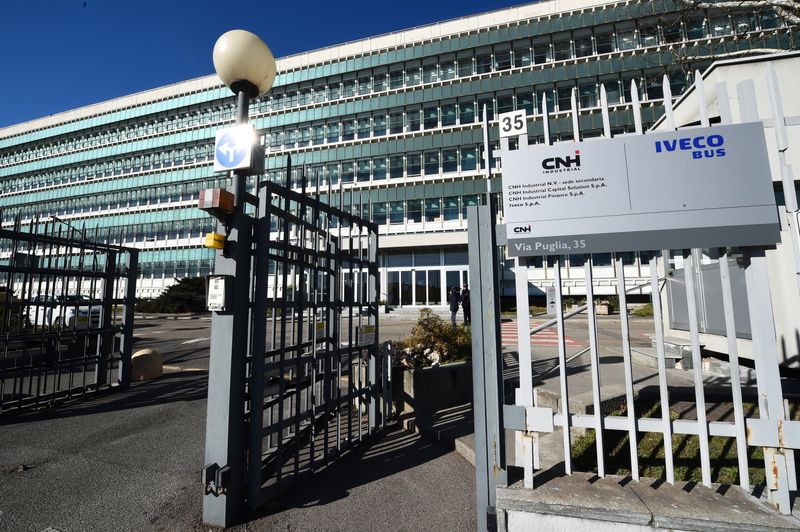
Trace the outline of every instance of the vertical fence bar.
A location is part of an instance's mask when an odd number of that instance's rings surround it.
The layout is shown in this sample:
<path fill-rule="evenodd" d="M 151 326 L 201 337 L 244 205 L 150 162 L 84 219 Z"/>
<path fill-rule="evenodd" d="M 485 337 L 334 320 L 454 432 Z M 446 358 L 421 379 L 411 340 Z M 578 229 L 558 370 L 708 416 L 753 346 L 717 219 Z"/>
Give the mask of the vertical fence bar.
<path fill-rule="evenodd" d="M 497 266 L 495 255 L 494 217 L 490 206 L 469 206 L 468 210 L 468 243 L 470 277 L 473 287 L 478 286 L 477 290 L 472 291 L 473 302 L 476 310 L 473 314 L 472 333 L 473 363 L 475 436 L 477 515 L 477 529 L 481 531 L 487 530 L 490 523 L 494 524 L 496 497 L 496 486 L 507 484 L 502 404 L 503 400 L 502 363 L 499 330 L 499 316 L 496 302 L 498 293 Z"/>
<path fill-rule="evenodd" d="M 565 342 L 565 323 L 563 307 L 563 298 L 561 276 L 562 261 L 563 257 L 560 255 L 556 257 L 555 273 L 556 303 L 556 311 L 558 343 L 559 376 L 561 411 L 561 416 L 563 417 L 562 436 L 564 455 L 564 461 L 565 471 L 568 475 L 572 473 L 571 456 L 571 421 L 569 407 L 569 399 L 567 375 L 566 349 Z"/>
<path fill-rule="evenodd" d="M 515 286 L 516 304 L 518 356 L 520 380 L 517 403 L 527 407 L 534 406 L 533 399 L 532 357 L 530 330 L 530 318 L 528 288 L 528 267 L 521 265 L 521 258 L 515 258 Z M 520 447 L 524 471 L 523 486 L 529 489 L 533 488 L 534 450 L 531 444 L 530 436 L 520 431 L 515 431 L 516 445 Z"/>
<path fill-rule="evenodd" d="M 602 478 L 605 476 L 604 457 L 604 418 L 602 408 L 599 371 L 600 366 L 597 331 L 596 311 L 594 303 L 592 267 L 593 263 L 591 254 L 585 254 L 585 281 L 587 296 L 587 315 L 590 355 L 594 425 L 596 445 L 598 476 Z"/>
<path fill-rule="evenodd" d="M 695 290 L 695 262 L 694 257 L 690 250 L 683 250 L 685 287 L 688 309 L 688 316 L 692 349 L 693 377 L 694 381 L 701 465 L 702 483 L 707 486 L 711 485 L 708 429 L 702 370 L 702 360 L 700 350 L 699 329 Z"/>
<path fill-rule="evenodd" d="M 668 385 L 665 355 L 664 334 L 658 270 L 658 263 L 657 254 L 653 253 L 649 260 L 651 300 L 653 309 L 658 369 L 659 391 L 665 459 L 666 479 L 669 484 L 674 484 L 674 464 L 672 444 L 672 424 L 670 414 L 670 409 Z M 667 257 L 663 256 L 666 271 Z"/>
<path fill-rule="evenodd" d="M 617 291 L 619 300 L 620 314 L 621 337 L 623 352 L 623 366 L 626 389 L 626 408 L 627 414 L 631 469 L 631 475 L 634 480 L 639 480 L 637 423 L 635 410 L 630 339 L 627 311 L 627 298 L 625 286 L 624 262 L 620 254 L 615 254 L 615 264 L 617 276 Z"/>

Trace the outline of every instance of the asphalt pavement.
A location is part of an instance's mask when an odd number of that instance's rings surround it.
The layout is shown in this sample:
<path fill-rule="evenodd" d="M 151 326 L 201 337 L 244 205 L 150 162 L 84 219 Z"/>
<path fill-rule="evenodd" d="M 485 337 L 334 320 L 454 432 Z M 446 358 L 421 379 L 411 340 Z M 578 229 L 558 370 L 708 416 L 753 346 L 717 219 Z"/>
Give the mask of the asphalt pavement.
<path fill-rule="evenodd" d="M 0 419 L 0 531 L 206 530 L 201 521 L 202 493 L 200 474 L 203 464 L 210 320 L 202 317 L 188 320 L 137 319 L 134 348 L 154 347 L 164 355 L 165 374 L 162 378 L 44 410 Z M 454 452 L 395 427 L 352 450 L 338 461 L 296 486 L 258 513 L 247 515 L 238 528 L 242 530 L 469 530 L 475 527 L 474 469 Z"/>

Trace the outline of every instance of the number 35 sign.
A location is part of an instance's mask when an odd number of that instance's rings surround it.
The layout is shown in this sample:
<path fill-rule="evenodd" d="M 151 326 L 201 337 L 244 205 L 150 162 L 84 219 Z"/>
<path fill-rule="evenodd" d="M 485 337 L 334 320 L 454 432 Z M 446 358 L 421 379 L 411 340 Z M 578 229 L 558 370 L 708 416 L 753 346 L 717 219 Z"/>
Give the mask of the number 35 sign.
<path fill-rule="evenodd" d="M 516 136 L 527 134 L 526 119 L 526 111 L 523 109 L 521 110 L 504 113 L 499 115 L 500 133 L 500 138 Z"/>

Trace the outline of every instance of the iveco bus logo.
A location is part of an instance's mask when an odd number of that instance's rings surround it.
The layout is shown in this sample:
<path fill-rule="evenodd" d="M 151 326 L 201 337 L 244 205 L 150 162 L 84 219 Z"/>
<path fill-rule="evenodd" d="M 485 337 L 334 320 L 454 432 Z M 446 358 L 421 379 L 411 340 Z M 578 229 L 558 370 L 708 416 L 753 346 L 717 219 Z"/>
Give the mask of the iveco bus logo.
<path fill-rule="evenodd" d="M 547 158 L 542 161 L 541 165 L 545 174 L 574 171 L 580 170 L 581 162 L 579 150 L 575 150 L 575 156 L 555 157 Z"/>
<path fill-rule="evenodd" d="M 513 232 L 518 234 L 525 233 L 530 233 L 532 232 L 532 228 L 530 224 L 529 225 L 520 227 L 515 227 L 513 228 Z"/>
<path fill-rule="evenodd" d="M 693 159 L 698 159 L 718 157 L 724 157 L 727 151 L 722 147 L 725 141 L 723 136 L 718 134 L 705 136 L 687 137 L 671 140 L 655 141 L 655 147 L 656 153 L 683 151 L 690 151 Z"/>

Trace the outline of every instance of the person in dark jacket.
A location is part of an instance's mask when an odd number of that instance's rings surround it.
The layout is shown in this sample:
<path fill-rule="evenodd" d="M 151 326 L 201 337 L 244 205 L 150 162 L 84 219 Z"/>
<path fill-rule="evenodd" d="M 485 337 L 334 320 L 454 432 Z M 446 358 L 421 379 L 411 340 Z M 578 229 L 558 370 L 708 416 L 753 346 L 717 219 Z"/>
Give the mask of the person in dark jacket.
<path fill-rule="evenodd" d="M 448 297 L 448 301 L 451 313 L 451 323 L 454 328 L 456 325 L 456 315 L 458 311 L 459 307 L 460 299 L 460 295 L 457 286 L 453 286 L 450 291 Z"/>
<path fill-rule="evenodd" d="M 467 326 L 471 324 L 471 315 L 470 292 L 468 286 L 464 285 L 460 295 L 461 303 L 464 315 L 464 322 Z"/>

